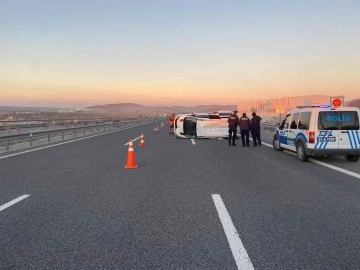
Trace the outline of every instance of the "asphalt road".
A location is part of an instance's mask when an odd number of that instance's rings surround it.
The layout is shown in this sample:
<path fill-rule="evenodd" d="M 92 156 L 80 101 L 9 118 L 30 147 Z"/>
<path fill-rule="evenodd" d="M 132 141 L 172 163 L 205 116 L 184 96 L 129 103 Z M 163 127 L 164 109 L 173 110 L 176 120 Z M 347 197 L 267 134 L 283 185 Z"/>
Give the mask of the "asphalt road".
<path fill-rule="evenodd" d="M 174 139 L 168 134 L 166 126 L 156 135 L 154 123 L 142 127 L 138 127 L 6 158 L 0 159 L 0 207 L 25 194 L 30 196 L 0 211 L 0 269 L 236 269 L 249 258 L 248 269 L 336 269 L 358 269 L 360 264 L 360 181 L 356 178 L 311 162 L 301 163 L 293 156 L 276 151 L 266 146 L 245 148 L 227 146 L 227 141 Z M 138 148 L 139 140 L 134 141 L 138 170 L 125 170 L 128 139 L 139 137 L 143 131 L 147 147 Z M 219 197 L 226 207 L 221 208 Z"/>

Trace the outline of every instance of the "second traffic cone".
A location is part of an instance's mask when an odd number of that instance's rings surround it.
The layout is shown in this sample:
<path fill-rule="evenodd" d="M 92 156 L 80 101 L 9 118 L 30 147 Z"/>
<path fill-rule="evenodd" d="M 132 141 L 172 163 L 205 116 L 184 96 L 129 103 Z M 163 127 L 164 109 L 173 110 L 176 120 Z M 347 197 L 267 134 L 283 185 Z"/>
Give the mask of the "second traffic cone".
<path fill-rule="evenodd" d="M 157 125 L 156 132 L 159 133 L 159 127 Z"/>
<path fill-rule="evenodd" d="M 142 133 L 140 142 L 139 147 L 145 147 L 146 145 L 144 140 L 144 136 Z"/>
<path fill-rule="evenodd" d="M 136 161 L 135 154 L 132 141 L 131 139 L 129 142 L 128 154 L 127 158 L 127 162 L 125 166 L 125 169 L 134 169 L 138 168 L 138 164 L 137 166 Z"/>

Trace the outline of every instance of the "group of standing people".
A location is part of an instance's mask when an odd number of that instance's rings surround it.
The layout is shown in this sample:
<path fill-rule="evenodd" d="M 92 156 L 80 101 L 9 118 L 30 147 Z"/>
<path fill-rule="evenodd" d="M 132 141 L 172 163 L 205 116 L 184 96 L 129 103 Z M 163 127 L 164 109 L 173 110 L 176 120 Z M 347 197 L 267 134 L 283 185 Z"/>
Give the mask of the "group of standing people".
<path fill-rule="evenodd" d="M 230 116 L 228 120 L 229 126 L 229 146 L 236 146 L 235 141 L 237 133 L 237 127 L 240 126 L 240 131 L 242 142 L 242 147 L 249 147 L 249 135 L 251 131 L 254 146 L 261 146 L 260 127 L 260 122 L 263 119 L 254 112 L 252 114 L 252 119 L 248 118 L 244 112 L 241 118 L 238 117 L 238 111 L 234 111 L 234 113 Z"/>

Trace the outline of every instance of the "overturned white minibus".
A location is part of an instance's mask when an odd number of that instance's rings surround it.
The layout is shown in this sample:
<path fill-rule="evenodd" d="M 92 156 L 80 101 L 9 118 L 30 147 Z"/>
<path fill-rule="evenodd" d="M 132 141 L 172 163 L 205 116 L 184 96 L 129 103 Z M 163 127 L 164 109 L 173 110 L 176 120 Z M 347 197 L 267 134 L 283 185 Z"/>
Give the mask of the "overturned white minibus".
<path fill-rule="evenodd" d="M 203 115 L 199 117 L 189 114 L 181 114 L 176 116 L 175 121 L 175 136 L 182 138 L 228 138 L 229 134 L 228 133 L 228 125 L 227 121 L 224 121 L 219 117 L 216 118 L 209 114 L 209 117 L 203 117 Z"/>

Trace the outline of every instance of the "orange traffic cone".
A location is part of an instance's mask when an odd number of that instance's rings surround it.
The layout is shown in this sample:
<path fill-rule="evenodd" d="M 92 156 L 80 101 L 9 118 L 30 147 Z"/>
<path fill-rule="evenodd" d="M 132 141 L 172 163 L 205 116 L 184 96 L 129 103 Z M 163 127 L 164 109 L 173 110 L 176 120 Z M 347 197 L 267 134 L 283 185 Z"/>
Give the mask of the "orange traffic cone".
<path fill-rule="evenodd" d="M 156 132 L 159 133 L 159 127 L 157 125 Z"/>
<path fill-rule="evenodd" d="M 144 136 L 142 133 L 141 138 L 141 140 L 139 146 L 140 147 L 145 147 L 146 145 L 144 140 Z"/>
<path fill-rule="evenodd" d="M 137 166 L 136 161 L 135 154 L 132 141 L 131 139 L 129 142 L 128 154 L 127 158 L 127 162 L 125 166 L 125 169 L 134 169 L 138 168 L 138 164 Z"/>

